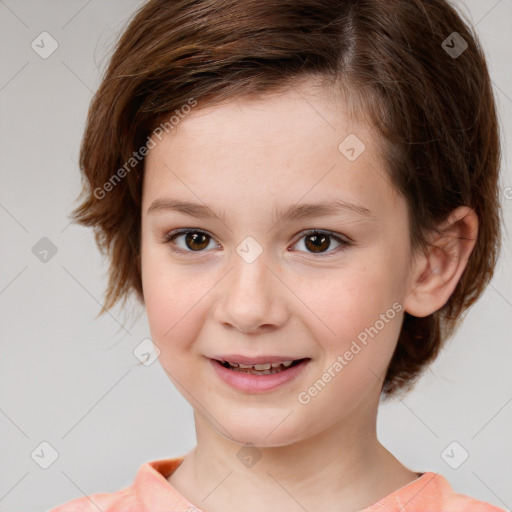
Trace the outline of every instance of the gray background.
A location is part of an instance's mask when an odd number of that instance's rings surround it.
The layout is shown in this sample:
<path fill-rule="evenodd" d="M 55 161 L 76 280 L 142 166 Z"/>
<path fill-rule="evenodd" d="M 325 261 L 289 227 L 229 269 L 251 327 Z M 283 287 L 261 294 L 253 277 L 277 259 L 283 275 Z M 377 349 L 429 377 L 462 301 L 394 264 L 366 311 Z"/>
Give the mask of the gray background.
<path fill-rule="evenodd" d="M 176 391 L 157 362 L 149 366 L 140 365 L 132 352 L 149 333 L 145 315 L 117 309 L 96 320 L 106 282 L 106 262 L 101 258 L 90 231 L 68 223 L 80 185 L 77 157 L 87 109 L 116 36 L 141 2 L 137 0 L 0 0 L 0 119 L 1 163 L 0 213 L 1 239 L 0 264 L 0 448 L 0 511 L 42 511 L 85 494 L 114 491 L 131 483 L 140 465 L 147 461 L 181 455 L 193 448 L 195 440 L 191 406 Z M 379 417 L 379 438 L 400 460 L 414 470 L 441 472 L 456 490 L 510 510 L 512 506 L 512 388 L 511 355 L 512 280 L 510 236 L 504 232 L 504 251 L 494 279 L 479 302 L 472 308 L 455 337 L 412 392 L 402 400 L 382 406 Z M 503 208 L 507 226 L 512 225 L 512 177 L 509 170 L 512 123 L 512 79 L 510 50 L 512 43 L 512 0 L 467 0 L 458 3 L 477 27 L 488 57 L 503 129 Z M 56 51 L 44 60 L 30 45 L 45 30 L 59 43 Z M 42 237 L 49 237 L 58 252 L 44 263 L 31 250 Z M 449 460 L 453 466 L 465 449 L 470 457 L 457 469 L 452 469 L 441 455 L 451 442 L 458 442 Z M 39 466 L 50 461 L 51 449 L 40 443 L 48 442 L 59 456 L 46 470 Z"/>

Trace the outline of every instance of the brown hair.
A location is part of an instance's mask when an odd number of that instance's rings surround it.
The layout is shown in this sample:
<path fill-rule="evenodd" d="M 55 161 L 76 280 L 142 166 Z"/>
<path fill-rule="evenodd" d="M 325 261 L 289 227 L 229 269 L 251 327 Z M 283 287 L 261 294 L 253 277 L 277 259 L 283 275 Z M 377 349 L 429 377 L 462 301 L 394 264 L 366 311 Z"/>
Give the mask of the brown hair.
<path fill-rule="evenodd" d="M 396 348 L 383 383 L 383 394 L 388 398 L 400 389 L 408 390 L 461 320 L 462 313 L 476 301 L 492 277 L 501 245 L 499 191 L 500 144 L 494 98 L 485 58 L 476 35 L 455 9 L 444 0 L 149 0 L 139 9 L 121 35 L 90 108 L 79 157 L 84 179 L 81 205 L 72 212 L 76 222 L 93 227 L 99 248 L 110 257 L 109 279 L 104 311 L 134 291 L 143 303 L 140 262 L 140 236 L 142 180 L 144 161 L 136 151 L 145 145 L 153 129 L 191 100 L 212 102 L 277 90 L 311 75 L 335 83 L 358 99 L 350 108 L 370 116 L 386 144 L 385 157 L 391 181 L 408 204 L 411 246 L 416 250 L 426 248 L 426 235 L 456 207 L 465 205 L 474 209 L 480 221 L 477 242 L 456 289 L 442 308 L 427 317 L 417 318 L 406 313 Z M 450 48 L 463 49 L 464 41 L 468 46 L 459 56 L 449 52 Z"/>

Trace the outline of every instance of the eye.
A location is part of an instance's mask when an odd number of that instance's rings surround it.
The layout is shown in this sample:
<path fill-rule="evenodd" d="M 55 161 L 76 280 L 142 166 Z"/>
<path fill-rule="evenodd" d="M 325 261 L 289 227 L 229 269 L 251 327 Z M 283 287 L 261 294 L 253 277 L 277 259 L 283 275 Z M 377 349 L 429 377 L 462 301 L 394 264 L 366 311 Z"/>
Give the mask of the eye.
<path fill-rule="evenodd" d="M 206 232 L 196 229 L 188 229 L 184 228 L 184 229 L 172 231 L 165 236 L 165 240 L 171 245 L 171 250 L 180 254 L 190 252 L 202 252 L 203 249 L 207 248 L 209 244 L 208 242 L 214 240 Z M 174 241 L 184 236 L 182 247 L 179 247 Z"/>
<path fill-rule="evenodd" d="M 184 228 L 172 231 L 165 235 L 165 241 L 169 243 L 172 251 L 180 254 L 204 252 L 212 242 L 216 245 L 213 239 L 207 232 L 197 229 Z M 315 229 L 307 231 L 294 245 L 297 245 L 304 239 L 303 245 L 310 254 L 322 256 L 329 256 L 342 250 L 346 247 L 352 245 L 352 242 L 330 232 Z M 339 244 L 333 250 L 327 250 L 332 244 L 332 240 Z M 174 242 L 180 239 L 182 240 L 181 244 Z"/>
<path fill-rule="evenodd" d="M 336 253 L 353 243 L 333 234 L 331 232 L 319 230 L 311 230 L 301 237 L 294 245 L 299 244 L 300 240 L 304 240 L 303 244 L 307 251 L 313 254 L 322 256 L 329 256 L 333 253 Z M 335 240 L 339 245 L 333 250 L 326 251 L 331 245 L 331 239 Z"/>

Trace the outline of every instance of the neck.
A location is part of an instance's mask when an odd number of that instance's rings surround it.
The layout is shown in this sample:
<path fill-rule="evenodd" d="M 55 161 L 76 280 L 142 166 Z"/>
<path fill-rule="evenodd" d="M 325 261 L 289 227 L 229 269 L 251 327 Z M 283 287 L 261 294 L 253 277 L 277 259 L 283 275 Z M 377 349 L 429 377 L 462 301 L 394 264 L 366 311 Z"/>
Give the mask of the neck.
<path fill-rule="evenodd" d="M 355 420 L 333 425 L 328 429 L 294 443 L 282 446 L 249 446 L 234 442 L 215 431 L 205 419 L 196 414 L 197 447 L 186 456 L 184 462 L 168 480 L 180 492 L 199 508 L 213 512 L 222 512 L 227 508 L 241 512 L 259 512 L 263 509 L 302 512 L 306 510 L 336 510 L 340 512 L 361 510 L 415 479 L 417 475 L 400 464 L 378 441 L 376 435 L 376 406 L 372 417 L 365 416 Z"/>

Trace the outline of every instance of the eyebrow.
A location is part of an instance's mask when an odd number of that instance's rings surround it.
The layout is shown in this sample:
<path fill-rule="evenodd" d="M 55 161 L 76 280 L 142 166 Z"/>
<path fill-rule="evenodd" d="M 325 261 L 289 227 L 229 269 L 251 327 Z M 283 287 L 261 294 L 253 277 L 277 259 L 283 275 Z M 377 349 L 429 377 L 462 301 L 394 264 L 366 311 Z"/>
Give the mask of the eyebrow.
<path fill-rule="evenodd" d="M 346 213 L 350 213 L 369 218 L 374 216 L 370 210 L 361 205 L 344 201 L 340 199 L 336 199 L 319 203 L 305 203 L 293 205 L 285 209 L 281 208 L 274 209 L 274 222 L 295 220 L 300 219 L 321 217 Z M 197 218 L 216 218 L 226 223 L 224 211 L 217 211 L 212 207 L 206 204 L 202 204 L 186 201 L 164 198 L 160 198 L 153 201 L 147 211 L 147 215 L 170 211 L 174 211 Z"/>

